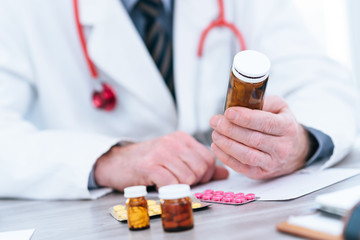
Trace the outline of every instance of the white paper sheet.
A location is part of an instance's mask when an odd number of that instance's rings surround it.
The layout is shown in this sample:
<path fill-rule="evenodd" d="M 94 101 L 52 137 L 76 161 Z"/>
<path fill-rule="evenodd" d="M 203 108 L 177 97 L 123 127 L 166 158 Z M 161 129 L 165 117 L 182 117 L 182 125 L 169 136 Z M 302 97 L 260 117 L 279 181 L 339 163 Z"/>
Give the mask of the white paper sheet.
<path fill-rule="evenodd" d="M 304 216 L 292 216 L 288 219 L 288 223 L 299 226 L 309 229 L 337 236 L 341 235 L 344 227 L 344 223 L 342 222 L 340 218 L 331 217 L 329 216 L 325 216 L 320 213 L 315 213 L 317 214 L 313 214 Z"/>
<path fill-rule="evenodd" d="M 0 240 L 27 240 L 31 239 L 32 236 L 35 230 L 36 229 L 25 229 L 27 230 L 12 231 L 4 232 L 0 232 Z"/>
<path fill-rule="evenodd" d="M 320 195 L 316 197 L 315 202 L 318 203 L 321 209 L 329 212 L 343 216 L 355 206 L 360 200 L 360 185 L 353 187 L 342 190 Z"/>
<path fill-rule="evenodd" d="M 314 171 L 299 171 L 292 174 L 267 181 L 259 181 L 250 179 L 233 171 L 230 172 L 230 177 L 226 180 L 216 181 L 192 188 L 192 193 L 201 192 L 207 189 L 249 193 L 253 193 L 260 198 L 259 201 L 276 200 L 288 200 L 297 198 L 323 188 L 346 179 L 353 176 L 360 174 L 360 169 L 331 168 L 329 169 Z"/>

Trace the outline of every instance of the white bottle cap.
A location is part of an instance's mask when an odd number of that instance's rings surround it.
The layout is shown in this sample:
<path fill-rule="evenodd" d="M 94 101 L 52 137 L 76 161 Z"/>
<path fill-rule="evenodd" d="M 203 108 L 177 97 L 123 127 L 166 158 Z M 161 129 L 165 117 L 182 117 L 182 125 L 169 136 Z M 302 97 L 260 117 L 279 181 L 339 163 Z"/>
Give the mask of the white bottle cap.
<path fill-rule="evenodd" d="M 264 81 L 268 77 L 271 64 L 269 59 L 263 54 L 259 52 L 252 50 L 246 50 L 240 52 L 235 55 L 233 62 L 232 71 L 236 77 L 244 81 L 251 83 L 256 83 Z"/>
<path fill-rule="evenodd" d="M 186 184 L 173 184 L 175 185 L 170 185 L 164 186 L 159 188 L 159 198 L 162 199 L 166 200 L 177 199 L 181 198 L 188 197 L 191 195 L 190 186 Z"/>
<path fill-rule="evenodd" d="M 133 198 L 142 197 L 147 195 L 146 186 L 134 186 L 132 187 L 128 187 L 124 189 L 124 197 L 129 198 Z"/>

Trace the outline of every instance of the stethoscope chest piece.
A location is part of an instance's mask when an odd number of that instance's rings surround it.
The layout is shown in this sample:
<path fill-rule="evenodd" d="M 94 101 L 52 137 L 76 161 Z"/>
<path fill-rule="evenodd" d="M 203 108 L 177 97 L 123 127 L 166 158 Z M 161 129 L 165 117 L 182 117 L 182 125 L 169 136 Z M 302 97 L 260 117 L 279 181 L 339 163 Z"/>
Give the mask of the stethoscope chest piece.
<path fill-rule="evenodd" d="M 116 96 L 114 90 L 108 84 L 104 83 L 102 83 L 102 90 L 100 91 L 94 91 L 92 97 L 92 101 L 94 106 L 98 109 L 102 109 L 106 111 L 111 111 L 115 108 L 116 104 Z"/>

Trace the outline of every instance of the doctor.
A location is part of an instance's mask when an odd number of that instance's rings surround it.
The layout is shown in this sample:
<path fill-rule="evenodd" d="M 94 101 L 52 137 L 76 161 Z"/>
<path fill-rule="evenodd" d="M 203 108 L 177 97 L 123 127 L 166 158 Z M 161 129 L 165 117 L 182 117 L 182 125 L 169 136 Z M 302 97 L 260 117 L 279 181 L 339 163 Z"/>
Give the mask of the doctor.
<path fill-rule="evenodd" d="M 215 155 L 226 164 L 249 177 L 264 179 L 292 172 L 315 160 L 326 157 L 325 166 L 330 166 L 343 158 L 351 148 L 355 133 L 355 123 L 353 112 L 354 93 L 348 72 L 336 63 L 326 58 L 295 16 L 294 10 L 287 0 L 224 1 L 226 19 L 240 29 L 248 49 L 260 50 L 272 60 L 272 71 L 266 94 L 283 97 L 267 97 L 263 112 L 234 107 L 222 115 L 230 68 L 234 54 L 242 48 L 231 30 L 224 28 L 212 29 L 205 42 L 203 56 L 197 57 L 199 39 L 202 32 L 219 14 L 219 1 L 199 0 L 164 1 L 158 18 L 150 19 L 154 12 L 140 13 L 135 9 L 137 1 L 115 0 L 66 0 L 50 1 L 2 0 L 0 6 L 0 196 L 43 199 L 69 199 L 94 197 L 89 189 L 101 186 L 122 190 L 126 186 L 142 184 L 160 186 L 173 183 L 195 184 L 228 177 L 228 171 L 223 167 L 215 165 Z M 160 25 L 148 25 L 147 20 L 160 23 L 167 34 L 149 38 L 148 31 Z M 212 152 L 203 145 L 211 142 L 211 126 L 214 130 Z M 169 60 L 159 64 L 158 54 Z M 150 10 L 143 6 L 142 11 Z"/>

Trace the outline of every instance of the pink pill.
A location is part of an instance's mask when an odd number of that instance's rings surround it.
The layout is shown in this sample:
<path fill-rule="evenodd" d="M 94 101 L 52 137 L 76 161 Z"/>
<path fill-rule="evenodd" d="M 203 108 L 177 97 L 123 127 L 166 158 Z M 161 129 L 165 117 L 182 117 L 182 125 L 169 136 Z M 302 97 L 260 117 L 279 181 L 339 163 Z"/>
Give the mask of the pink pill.
<path fill-rule="evenodd" d="M 243 197 L 244 195 L 244 193 L 238 193 L 233 196 L 235 197 Z"/>
<path fill-rule="evenodd" d="M 233 202 L 233 198 L 231 197 L 224 197 L 223 200 L 225 202 Z"/>
<path fill-rule="evenodd" d="M 248 200 L 252 200 L 255 199 L 255 195 L 256 194 L 250 193 L 246 195 L 245 194 L 245 198 Z"/>
<path fill-rule="evenodd" d="M 205 196 L 207 194 L 213 194 L 214 191 L 212 189 L 208 189 L 204 191 Z"/>
<path fill-rule="evenodd" d="M 224 191 L 216 191 L 215 190 L 214 195 L 223 195 L 224 193 Z"/>
<path fill-rule="evenodd" d="M 223 196 L 219 195 L 215 195 L 213 198 L 214 201 L 221 201 L 223 198 Z"/>
<path fill-rule="evenodd" d="M 201 199 L 203 195 L 202 193 L 196 193 L 194 194 L 197 199 Z"/>
<path fill-rule="evenodd" d="M 238 197 L 233 200 L 237 203 L 244 203 L 246 201 L 245 197 Z"/>
<path fill-rule="evenodd" d="M 234 192 L 225 192 L 224 195 L 226 195 L 233 196 L 234 194 Z"/>
<path fill-rule="evenodd" d="M 205 195 L 201 198 L 204 200 L 212 200 L 213 196 L 213 195 L 208 194 L 206 195 Z"/>

